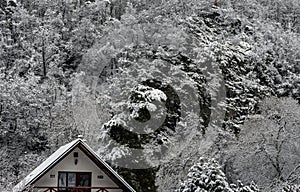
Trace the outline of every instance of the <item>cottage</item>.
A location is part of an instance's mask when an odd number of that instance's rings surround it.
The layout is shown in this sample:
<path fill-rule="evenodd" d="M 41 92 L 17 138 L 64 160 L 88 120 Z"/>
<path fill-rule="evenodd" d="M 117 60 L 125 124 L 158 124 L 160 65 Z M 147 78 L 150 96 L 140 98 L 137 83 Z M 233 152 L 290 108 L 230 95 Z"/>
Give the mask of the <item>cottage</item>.
<path fill-rule="evenodd" d="M 42 192 L 136 192 L 133 188 L 104 161 L 80 138 L 79 138 L 61 147 L 48 158 L 13 188 L 13 192 L 21 192 L 28 187 L 32 187 L 33 191 Z"/>

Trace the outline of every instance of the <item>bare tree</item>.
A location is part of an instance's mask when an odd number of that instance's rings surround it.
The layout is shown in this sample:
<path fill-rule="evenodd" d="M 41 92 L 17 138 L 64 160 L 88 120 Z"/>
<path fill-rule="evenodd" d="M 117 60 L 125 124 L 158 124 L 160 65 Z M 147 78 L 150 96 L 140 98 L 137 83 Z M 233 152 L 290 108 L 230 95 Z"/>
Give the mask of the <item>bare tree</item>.
<path fill-rule="evenodd" d="M 283 183 L 295 184 L 300 182 L 300 125 L 300 107 L 295 99 L 287 98 L 281 99 L 275 98 L 267 98 L 260 106 L 261 111 L 260 115 L 253 116 L 246 121 L 243 127 L 239 138 L 235 146 L 229 150 L 230 157 L 234 159 L 232 163 L 235 173 L 242 181 L 247 182 L 253 180 L 262 186 L 266 191 L 270 191 Z"/>

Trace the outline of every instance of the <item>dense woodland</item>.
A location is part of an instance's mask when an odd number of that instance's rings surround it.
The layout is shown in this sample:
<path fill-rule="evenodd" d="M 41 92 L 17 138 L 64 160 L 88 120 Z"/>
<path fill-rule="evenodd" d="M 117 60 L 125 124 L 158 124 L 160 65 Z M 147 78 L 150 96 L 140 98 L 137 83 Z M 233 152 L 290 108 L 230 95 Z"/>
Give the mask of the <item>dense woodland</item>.
<path fill-rule="evenodd" d="M 0 191 L 10 191 L 12 187 L 60 146 L 82 134 L 89 145 L 116 169 L 138 192 L 167 191 L 190 192 L 215 192 L 222 191 L 237 192 L 274 191 L 295 192 L 300 190 L 300 25 L 300 0 L 106 0 L 0 0 L 0 172 Z M 148 125 L 144 124 L 150 120 L 159 121 Z"/>

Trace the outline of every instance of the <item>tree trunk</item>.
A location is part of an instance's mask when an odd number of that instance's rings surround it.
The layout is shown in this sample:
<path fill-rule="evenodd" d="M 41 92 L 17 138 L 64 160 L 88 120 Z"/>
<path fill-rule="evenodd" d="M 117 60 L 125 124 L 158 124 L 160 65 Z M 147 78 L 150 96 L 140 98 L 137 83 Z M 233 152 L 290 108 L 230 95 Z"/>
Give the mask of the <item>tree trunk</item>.
<path fill-rule="evenodd" d="M 42 60 L 43 74 L 44 79 L 45 78 L 47 74 L 46 68 L 46 64 L 45 51 L 45 43 L 43 39 L 42 48 Z"/>

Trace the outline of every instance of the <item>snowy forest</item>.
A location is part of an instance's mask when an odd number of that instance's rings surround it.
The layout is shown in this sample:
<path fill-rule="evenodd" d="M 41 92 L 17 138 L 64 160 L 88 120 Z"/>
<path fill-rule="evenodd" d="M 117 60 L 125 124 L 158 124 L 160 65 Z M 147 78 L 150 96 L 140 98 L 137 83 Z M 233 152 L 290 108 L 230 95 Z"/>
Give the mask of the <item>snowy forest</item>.
<path fill-rule="evenodd" d="M 300 0 L 0 0 L 0 192 L 8 192 L 31 171 L 61 146 L 83 134 L 85 141 L 138 192 L 300 192 Z"/>

